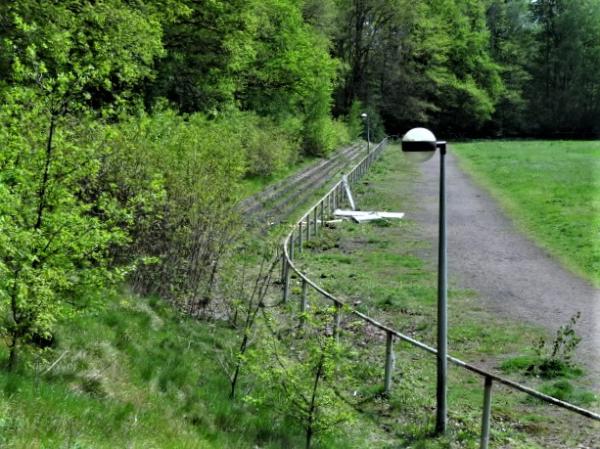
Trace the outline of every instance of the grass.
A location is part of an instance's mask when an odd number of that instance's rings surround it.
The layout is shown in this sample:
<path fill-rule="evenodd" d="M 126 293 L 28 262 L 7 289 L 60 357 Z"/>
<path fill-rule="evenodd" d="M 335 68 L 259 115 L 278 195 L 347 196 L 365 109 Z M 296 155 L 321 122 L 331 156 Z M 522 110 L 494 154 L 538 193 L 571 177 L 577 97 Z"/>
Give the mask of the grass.
<path fill-rule="evenodd" d="M 420 239 L 416 224 L 408 220 L 358 224 L 346 222 L 324 231 L 306 245 L 306 250 L 296 260 L 309 277 L 344 301 L 381 322 L 435 346 L 436 286 L 435 266 L 421 255 L 432 251 L 430 245 Z M 456 367 L 450 367 L 449 377 L 450 431 L 446 437 L 433 436 L 435 408 L 435 359 L 405 344 L 397 344 L 393 391 L 389 401 L 379 399 L 383 374 L 384 336 L 354 317 L 347 317 L 343 322 L 342 344 L 355 363 L 344 384 L 348 394 L 358 402 L 362 413 L 380 426 L 386 441 L 370 447 L 452 448 L 478 448 L 482 394 L 482 379 Z M 497 370 L 502 360 L 523 352 L 544 333 L 541 329 L 501 320 L 481 309 L 476 292 L 463 290 L 451 283 L 449 294 L 449 348 L 451 354 L 489 369 Z M 522 394 L 500 387 L 495 388 L 491 447 L 531 448 L 548 447 L 571 447 L 574 441 L 589 441 L 590 434 L 579 435 L 580 429 L 589 429 L 589 421 L 532 403 Z M 383 163 L 377 163 L 364 181 L 353 190 L 361 209 L 411 212 L 415 206 L 410 201 L 416 170 L 406 163 L 397 147 L 391 147 L 385 152 Z M 542 381 L 521 376 L 517 378 L 537 387 L 542 385 Z M 310 302 L 322 305 L 322 300 L 311 293 Z M 578 390 L 585 397 L 587 392 Z"/>
<path fill-rule="evenodd" d="M 228 398 L 229 383 L 215 356 L 224 353 L 238 341 L 233 331 L 225 325 L 188 319 L 175 312 L 164 301 L 123 294 L 107 298 L 107 308 L 100 311 L 90 311 L 61 324 L 57 334 L 59 341 L 57 346 L 38 357 L 24 353 L 19 371 L 10 374 L 0 369 L 0 447 L 4 449 L 73 448 L 247 449 L 303 448 L 304 435 L 301 428 L 286 417 L 266 408 L 254 407 L 241 400 L 233 401 Z M 245 375 L 239 391 L 253 389 L 268 391 L 269 386 L 253 385 L 254 380 Z M 325 440 L 320 447 L 339 448 L 351 446 L 346 437 L 335 441 Z M 0 360 L 6 360 L 6 348 L 0 345 Z M 49 372 L 45 371 L 62 356 L 60 360 Z"/>
<path fill-rule="evenodd" d="M 453 144 L 452 149 L 458 155 L 461 166 L 496 197 L 505 209 L 526 232 L 573 271 L 587 278 L 596 285 L 600 287 L 600 246 L 598 238 L 600 231 L 600 141 L 484 141 L 469 143 Z"/>

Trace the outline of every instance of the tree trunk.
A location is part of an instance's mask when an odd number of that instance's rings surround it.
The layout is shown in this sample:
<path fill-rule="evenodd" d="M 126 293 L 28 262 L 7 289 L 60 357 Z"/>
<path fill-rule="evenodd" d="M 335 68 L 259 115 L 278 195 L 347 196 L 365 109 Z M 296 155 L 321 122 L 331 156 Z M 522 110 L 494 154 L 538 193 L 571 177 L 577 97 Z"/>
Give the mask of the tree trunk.
<path fill-rule="evenodd" d="M 318 385 L 321 377 L 323 373 L 324 364 L 325 360 L 324 354 L 321 354 L 320 358 L 315 375 L 311 400 L 308 412 L 308 421 L 306 429 L 306 444 L 305 448 L 310 449 L 313 435 L 314 433 L 314 424 L 315 416 L 317 409 L 317 405 L 316 405 Z"/>
<path fill-rule="evenodd" d="M 18 338 L 14 332 L 12 335 L 12 340 L 10 346 L 10 350 L 7 368 L 9 372 L 13 372 L 16 367 L 18 359 L 17 349 L 18 343 Z"/>

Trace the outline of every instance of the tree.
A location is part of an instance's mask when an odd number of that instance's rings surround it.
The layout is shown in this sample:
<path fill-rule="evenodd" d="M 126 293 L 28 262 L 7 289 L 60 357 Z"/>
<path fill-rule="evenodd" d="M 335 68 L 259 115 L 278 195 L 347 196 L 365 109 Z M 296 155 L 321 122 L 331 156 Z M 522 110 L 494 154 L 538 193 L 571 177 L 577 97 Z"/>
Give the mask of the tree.
<path fill-rule="evenodd" d="M 531 4 L 535 26 L 535 36 L 539 46 L 531 68 L 532 82 L 527 90 L 527 97 L 530 102 L 530 120 L 537 125 L 535 131 L 546 134 L 583 133 L 589 134 L 597 129 L 600 116 L 599 96 L 600 80 L 597 69 L 600 58 L 600 4 L 593 0 L 584 0 L 576 2 L 560 0 L 537 0 Z"/>
<path fill-rule="evenodd" d="M 302 317 L 303 321 L 301 341 L 287 339 L 294 337 L 290 334 L 287 338 L 275 330 L 273 316 L 263 309 L 264 322 L 270 334 L 263 344 L 248 353 L 248 364 L 263 385 L 270 385 L 269 391 L 255 390 L 245 399 L 252 404 L 275 408 L 285 416 L 292 417 L 305 431 L 305 448 L 310 449 L 315 439 L 335 434 L 341 431 L 341 425 L 350 422 L 354 417 L 353 412 L 341 398 L 336 390 L 336 380 L 343 372 L 343 350 L 332 334 L 331 325 L 334 308 L 306 311 Z"/>
<path fill-rule="evenodd" d="M 336 48 L 349 66 L 343 90 L 338 91 L 338 109 L 345 112 L 354 99 L 360 99 L 366 106 L 378 109 L 390 131 L 400 132 L 416 124 L 429 124 L 453 133 L 460 133 L 481 127 L 490 118 L 502 88 L 498 65 L 494 63 L 488 51 L 488 32 L 486 27 L 484 10 L 480 2 L 469 0 L 423 1 L 416 4 L 401 0 L 388 1 L 376 0 L 340 0 L 339 4 L 345 12 L 345 24 L 336 41 Z"/>
<path fill-rule="evenodd" d="M 16 366 L 18 349 L 21 344 L 51 340 L 52 325 L 59 318 L 83 305 L 81 293 L 87 289 L 96 289 L 122 277 L 123 270 L 111 265 L 110 248 L 126 243 L 127 235 L 117 224 L 128 220 L 129 212 L 110 196 L 102 193 L 92 198 L 87 195 L 86 186 L 94 184 L 101 165 L 102 147 L 98 144 L 99 126 L 97 117 L 120 109 L 134 83 L 151 75 L 153 58 L 161 53 L 160 28 L 151 16 L 118 0 L 94 3 L 73 0 L 64 2 L 25 2 L 5 3 L 0 6 L 0 16 L 4 22 L 0 67 L 5 82 L 1 85 L 0 132 L 4 146 L 0 158 L 0 232 L 2 240 L 0 247 L 0 311 L 2 318 L 0 332 L 7 338 L 10 351 L 8 366 L 11 370 Z"/>
<path fill-rule="evenodd" d="M 521 134 L 528 131 L 527 117 L 528 103 L 525 97 L 525 90 L 532 77 L 529 71 L 530 63 L 537 51 L 537 44 L 534 39 L 532 18 L 530 10 L 530 2 L 526 0 L 492 0 L 486 12 L 488 27 L 490 31 L 490 53 L 495 62 L 500 66 L 500 74 L 503 84 L 492 120 L 487 126 L 489 132 L 494 135 Z"/>

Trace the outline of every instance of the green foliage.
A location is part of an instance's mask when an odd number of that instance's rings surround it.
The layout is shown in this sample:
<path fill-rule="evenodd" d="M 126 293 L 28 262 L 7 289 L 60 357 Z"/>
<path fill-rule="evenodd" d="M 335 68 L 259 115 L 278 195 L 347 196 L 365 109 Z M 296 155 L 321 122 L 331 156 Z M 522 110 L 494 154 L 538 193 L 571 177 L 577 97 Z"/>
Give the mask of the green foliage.
<path fill-rule="evenodd" d="M 358 100 L 354 100 L 351 105 L 346 117 L 346 121 L 348 129 L 348 132 L 352 140 L 357 139 L 365 134 L 365 126 L 364 121 L 361 116 L 363 112 L 363 107 L 362 103 Z"/>
<path fill-rule="evenodd" d="M 539 0 L 530 4 L 535 25 L 534 31 L 538 50 L 533 56 L 531 72 L 533 76 L 526 94 L 531 103 L 529 119 L 535 124 L 534 131 L 553 134 L 597 133 L 600 114 L 600 107 L 597 98 L 600 81 L 597 68 L 600 61 L 600 4 L 594 0 L 584 0 L 575 2 L 562 0 Z"/>
<path fill-rule="evenodd" d="M 269 118 L 260 117 L 253 113 L 238 113 L 226 119 L 232 120 L 232 126 L 238 127 L 240 134 L 240 144 L 244 150 L 246 162 L 245 176 L 269 176 L 282 170 L 296 161 L 298 155 L 299 143 L 293 133 L 289 133 Z"/>
<path fill-rule="evenodd" d="M 70 112 L 91 106 L 95 108 L 106 106 L 109 113 L 114 107 L 125 106 L 124 102 L 130 95 L 133 86 L 152 75 L 153 61 L 162 54 L 161 28 L 156 17 L 140 2 L 137 6 L 118 0 L 110 0 L 94 3 L 77 0 L 60 2 L 44 2 L 38 6 L 37 1 L 12 2 L 4 3 L 0 10 L 5 26 L 2 32 L 0 66 L 3 80 L 9 85 L 31 86 L 48 100 L 48 108 L 55 112 L 66 110 Z"/>
<path fill-rule="evenodd" d="M 129 202 L 153 188 L 157 188 L 148 205 L 152 210 L 141 207 L 133 227 L 134 243 L 123 256 L 145 257 L 157 263 L 139 264 L 131 279 L 135 287 L 145 293 L 155 293 L 178 301 L 183 300 L 183 306 L 195 314 L 210 301 L 218 267 L 229 248 L 238 228 L 238 218 L 235 209 L 241 179 L 245 171 L 246 158 L 242 142 L 247 137 L 233 120 L 209 120 L 200 113 L 184 118 L 167 110 L 150 116 L 144 115 L 111 127 L 107 144 L 113 151 L 107 160 L 100 190 L 112 189 L 122 201 Z"/>
<path fill-rule="evenodd" d="M 315 309 L 304 312 L 299 318 L 303 323 L 297 335 L 291 335 L 284 341 L 278 341 L 275 334 L 249 356 L 250 367 L 262 384 L 271 386 L 271 391 L 252 391 L 245 400 L 253 405 L 277 410 L 282 414 L 289 417 L 305 430 L 306 441 L 305 448 L 310 449 L 315 440 L 322 441 L 329 436 L 340 434 L 344 423 L 348 423 L 355 419 L 355 413 L 341 400 L 336 391 L 336 381 L 345 370 L 343 362 L 343 350 L 331 333 L 331 325 L 334 309 Z M 267 326 L 273 333 L 272 316 L 265 315 Z M 301 338 L 301 342 L 295 341 L 294 337 Z"/>
<path fill-rule="evenodd" d="M 0 270 L 2 274 L 0 284 L 0 332 L 11 349 L 9 367 L 15 367 L 17 347 L 22 343 L 29 343 L 41 338 L 51 340 L 55 320 L 87 305 L 81 294 L 89 290 L 98 289 L 120 279 L 124 271 L 111 265 L 110 248 L 127 243 L 127 234 L 120 229 L 119 223 L 131 221 L 130 211 L 120 206 L 110 194 L 103 192 L 93 198 L 88 198 L 85 193 L 87 185 L 95 183 L 100 174 L 101 155 L 94 143 L 99 128 L 86 117 L 80 117 L 76 123 L 68 117 L 54 115 L 46 109 L 45 99 L 25 90 L 17 97 L 14 91 L 4 97 L 0 111 L 0 136 L 4 144 L 0 159 Z M 28 110 L 24 108 L 23 102 L 33 102 L 36 106 Z"/>
<path fill-rule="evenodd" d="M 186 1 L 191 13 L 166 27 L 165 43 L 167 54 L 157 79 L 147 90 L 151 100 L 164 95 L 175 103 L 179 110 L 187 112 L 202 111 L 212 116 L 239 107 L 243 110 L 252 110 L 263 116 L 269 116 L 277 123 L 287 123 L 292 116 L 301 120 L 300 135 L 307 154 L 324 154 L 331 150 L 333 143 L 330 121 L 331 96 L 337 65 L 328 52 L 328 40 L 303 19 L 302 3 L 289 0 L 249 1 L 219 1 L 205 3 Z M 285 161 L 286 149 L 282 148 L 283 157 L 268 151 L 267 156 Z M 261 167 L 255 172 L 262 174 L 267 167 Z"/>
<path fill-rule="evenodd" d="M 497 0 L 493 0 L 487 10 L 487 21 L 490 34 L 490 53 L 496 63 L 500 64 L 500 73 L 504 86 L 500 93 L 491 124 L 491 131 L 501 135 L 521 133 L 528 128 L 526 113 L 528 108 L 528 104 L 525 95 L 525 90 L 532 77 L 528 70 L 531 60 L 537 52 L 538 44 L 534 38 L 530 8 L 530 2 L 526 0 L 513 0 L 508 2 Z"/>

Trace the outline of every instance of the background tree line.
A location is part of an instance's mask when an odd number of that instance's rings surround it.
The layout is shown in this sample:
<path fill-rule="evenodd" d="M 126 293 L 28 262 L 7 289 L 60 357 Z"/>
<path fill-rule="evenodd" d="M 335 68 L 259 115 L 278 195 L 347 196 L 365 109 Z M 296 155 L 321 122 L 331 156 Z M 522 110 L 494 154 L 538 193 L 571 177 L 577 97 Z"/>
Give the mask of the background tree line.
<path fill-rule="evenodd" d="M 389 133 L 400 133 L 417 124 L 428 124 L 440 134 L 468 137 L 479 136 L 568 136 L 576 138 L 597 136 L 600 131 L 600 76 L 597 69 L 600 56 L 600 2 L 596 0 L 426 0 L 415 2 L 404 0 L 329 0 L 339 11 L 336 26 L 329 28 L 336 54 L 346 65 L 342 83 L 336 91 L 336 110 L 342 113 L 348 110 L 352 101 L 358 98 L 371 109 L 380 113 Z"/>
<path fill-rule="evenodd" d="M 53 322 L 103 299 L 93 293 L 127 280 L 139 293 L 163 295 L 187 310 L 196 310 L 212 301 L 219 269 L 243 231 L 236 209 L 247 179 L 272 176 L 304 156 L 323 155 L 359 136 L 365 129 L 358 116 L 367 109 L 376 135 L 401 133 L 414 124 L 432 126 L 440 136 L 558 135 L 583 136 L 600 132 L 600 3 L 596 0 L 216 0 L 21 0 L 0 3 L 0 330 L 10 350 L 9 366 L 15 366 L 18 347 L 26 343 L 51 344 Z"/>

